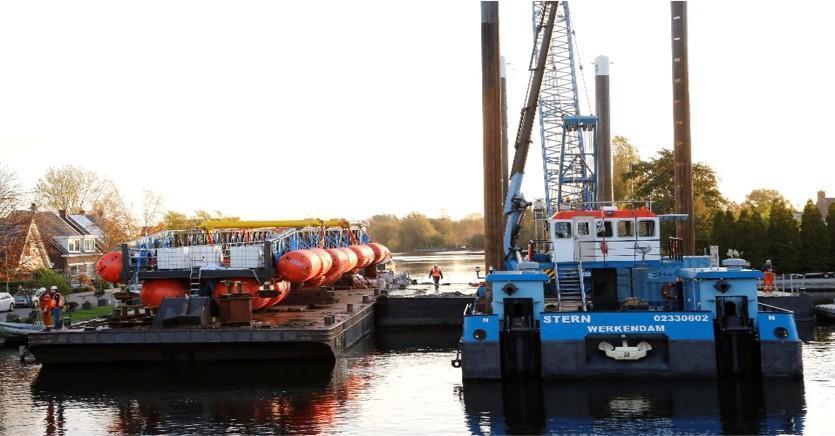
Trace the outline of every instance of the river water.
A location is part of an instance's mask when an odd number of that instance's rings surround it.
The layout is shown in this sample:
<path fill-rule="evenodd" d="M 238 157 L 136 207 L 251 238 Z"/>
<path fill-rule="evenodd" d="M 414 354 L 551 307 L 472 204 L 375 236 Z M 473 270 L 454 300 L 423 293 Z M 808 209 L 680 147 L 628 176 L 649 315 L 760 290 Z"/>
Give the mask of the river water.
<path fill-rule="evenodd" d="M 688 382 L 633 381 L 534 383 L 462 383 L 460 371 L 450 366 L 459 332 L 455 330 L 418 329 L 377 332 L 363 340 L 332 366 L 296 365 L 233 365 L 192 368 L 86 368 L 58 369 L 18 363 L 16 350 L 0 350 L 0 434 L 199 433 L 249 433 L 452 434 L 532 434 L 556 432 L 609 433 L 808 433 L 812 434 L 835 433 L 832 406 L 835 400 L 835 327 L 803 326 L 805 378 L 795 381 L 735 382 L 692 381 Z"/>

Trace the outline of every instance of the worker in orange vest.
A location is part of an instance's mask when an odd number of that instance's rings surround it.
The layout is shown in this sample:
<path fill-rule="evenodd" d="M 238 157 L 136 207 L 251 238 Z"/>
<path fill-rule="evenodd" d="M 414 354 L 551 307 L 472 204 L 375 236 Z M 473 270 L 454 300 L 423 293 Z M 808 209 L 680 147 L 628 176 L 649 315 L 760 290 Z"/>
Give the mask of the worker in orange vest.
<path fill-rule="evenodd" d="M 436 292 L 439 288 L 439 283 L 442 278 L 443 278 L 443 274 L 441 270 L 438 266 L 439 265 L 434 265 L 432 269 L 430 271 L 429 276 L 433 279 L 434 285 Z"/>

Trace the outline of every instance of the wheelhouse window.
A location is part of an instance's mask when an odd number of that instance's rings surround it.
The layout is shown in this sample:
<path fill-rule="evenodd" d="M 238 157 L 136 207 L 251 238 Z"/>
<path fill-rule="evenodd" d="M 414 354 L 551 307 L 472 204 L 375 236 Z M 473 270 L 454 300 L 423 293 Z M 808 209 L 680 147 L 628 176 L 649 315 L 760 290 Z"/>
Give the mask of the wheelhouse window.
<path fill-rule="evenodd" d="M 596 225 L 597 237 L 604 237 L 609 238 L 613 236 L 613 230 L 611 221 L 596 221 Z"/>
<path fill-rule="evenodd" d="M 87 252 L 93 252 L 95 247 L 95 240 L 93 239 L 85 239 L 84 242 L 84 251 Z"/>
<path fill-rule="evenodd" d="M 588 236 L 590 232 L 589 229 L 589 223 L 587 222 L 578 222 L 576 228 L 576 234 L 579 236 Z"/>
<path fill-rule="evenodd" d="M 618 231 L 617 232 L 619 237 L 634 237 L 635 233 L 634 232 L 634 225 L 633 221 L 626 220 L 618 221 L 617 226 Z"/>
<path fill-rule="evenodd" d="M 655 228 L 655 220 L 640 220 L 638 223 L 638 237 L 656 237 Z"/>
<path fill-rule="evenodd" d="M 80 250 L 80 240 L 78 239 L 69 239 L 68 242 L 68 251 L 73 253 L 75 252 L 79 252 Z"/>
<path fill-rule="evenodd" d="M 563 239 L 571 237 L 571 224 L 568 222 L 556 222 L 554 226 L 554 230 L 556 238 Z M 586 228 L 587 230 L 587 225 Z"/>

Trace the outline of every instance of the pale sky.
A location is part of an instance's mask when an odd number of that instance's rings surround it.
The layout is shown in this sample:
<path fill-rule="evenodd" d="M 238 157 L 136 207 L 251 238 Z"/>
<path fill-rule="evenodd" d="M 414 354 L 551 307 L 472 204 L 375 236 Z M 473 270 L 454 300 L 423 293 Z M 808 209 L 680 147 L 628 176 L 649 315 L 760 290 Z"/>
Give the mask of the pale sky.
<path fill-rule="evenodd" d="M 249 218 L 343 217 L 360 220 L 376 213 L 404 214 L 413 211 L 457 217 L 482 210 L 480 9 L 478 1 L 409 2 L 120 1 L 0 2 L 0 161 L 16 171 L 22 183 L 30 188 L 48 167 L 73 163 L 115 180 L 127 202 L 139 206 L 144 188 L 162 193 L 166 208 L 189 213 L 198 208 Z M 830 44 L 835 40 L 830 22 L 835 8 L 831 2 L 689 2 L 690 70 L 693 158 L 716 168 L 723 194 L 738 202 L 753 188 L 776 188 L 798 206 L 821 189 L 835 196 L 831 134 L 821 127 L 829 124 L 835 92 L 828 81 Z M 593 58 L 601 53 L 610 56 L 612 134 L 627 136 L 645 159 L 672 142 L 670 18 L 669 1 L 574 1 L 570 2 L 589 94 L 593 96 Z M 511 139 L 528 78 L 527 65 L 531 44 L 530 3 L 519 1 L 500 4 L 502 54 L 508 62 Z M 528 162 L 525 195 L 530 199 L 544 195 L 537 129 Z"/>

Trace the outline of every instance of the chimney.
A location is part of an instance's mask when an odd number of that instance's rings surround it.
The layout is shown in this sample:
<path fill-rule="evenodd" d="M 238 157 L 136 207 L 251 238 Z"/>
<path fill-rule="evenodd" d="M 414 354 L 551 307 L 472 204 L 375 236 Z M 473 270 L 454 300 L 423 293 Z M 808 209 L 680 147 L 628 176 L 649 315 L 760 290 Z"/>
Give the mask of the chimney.
<path fill-rule="evenodd" d="M 67 216 L 66 211 L 65 209 L 62 209 L 58 211 L 59 213 L 59 215 L 62 220 L 66 220 Z"/>
<path fill-rule="evenodd" d="M 37 211 L 37 204 L 33 202 L 33 203 L 30 204 L 30 210 L 33 212 Z"/>
<path fill-rule="evenodd" d="M 818 202 L 823 202 L 825 199 L 825 191 L 821 190 L 817 191 L 817 198 Z"/>

